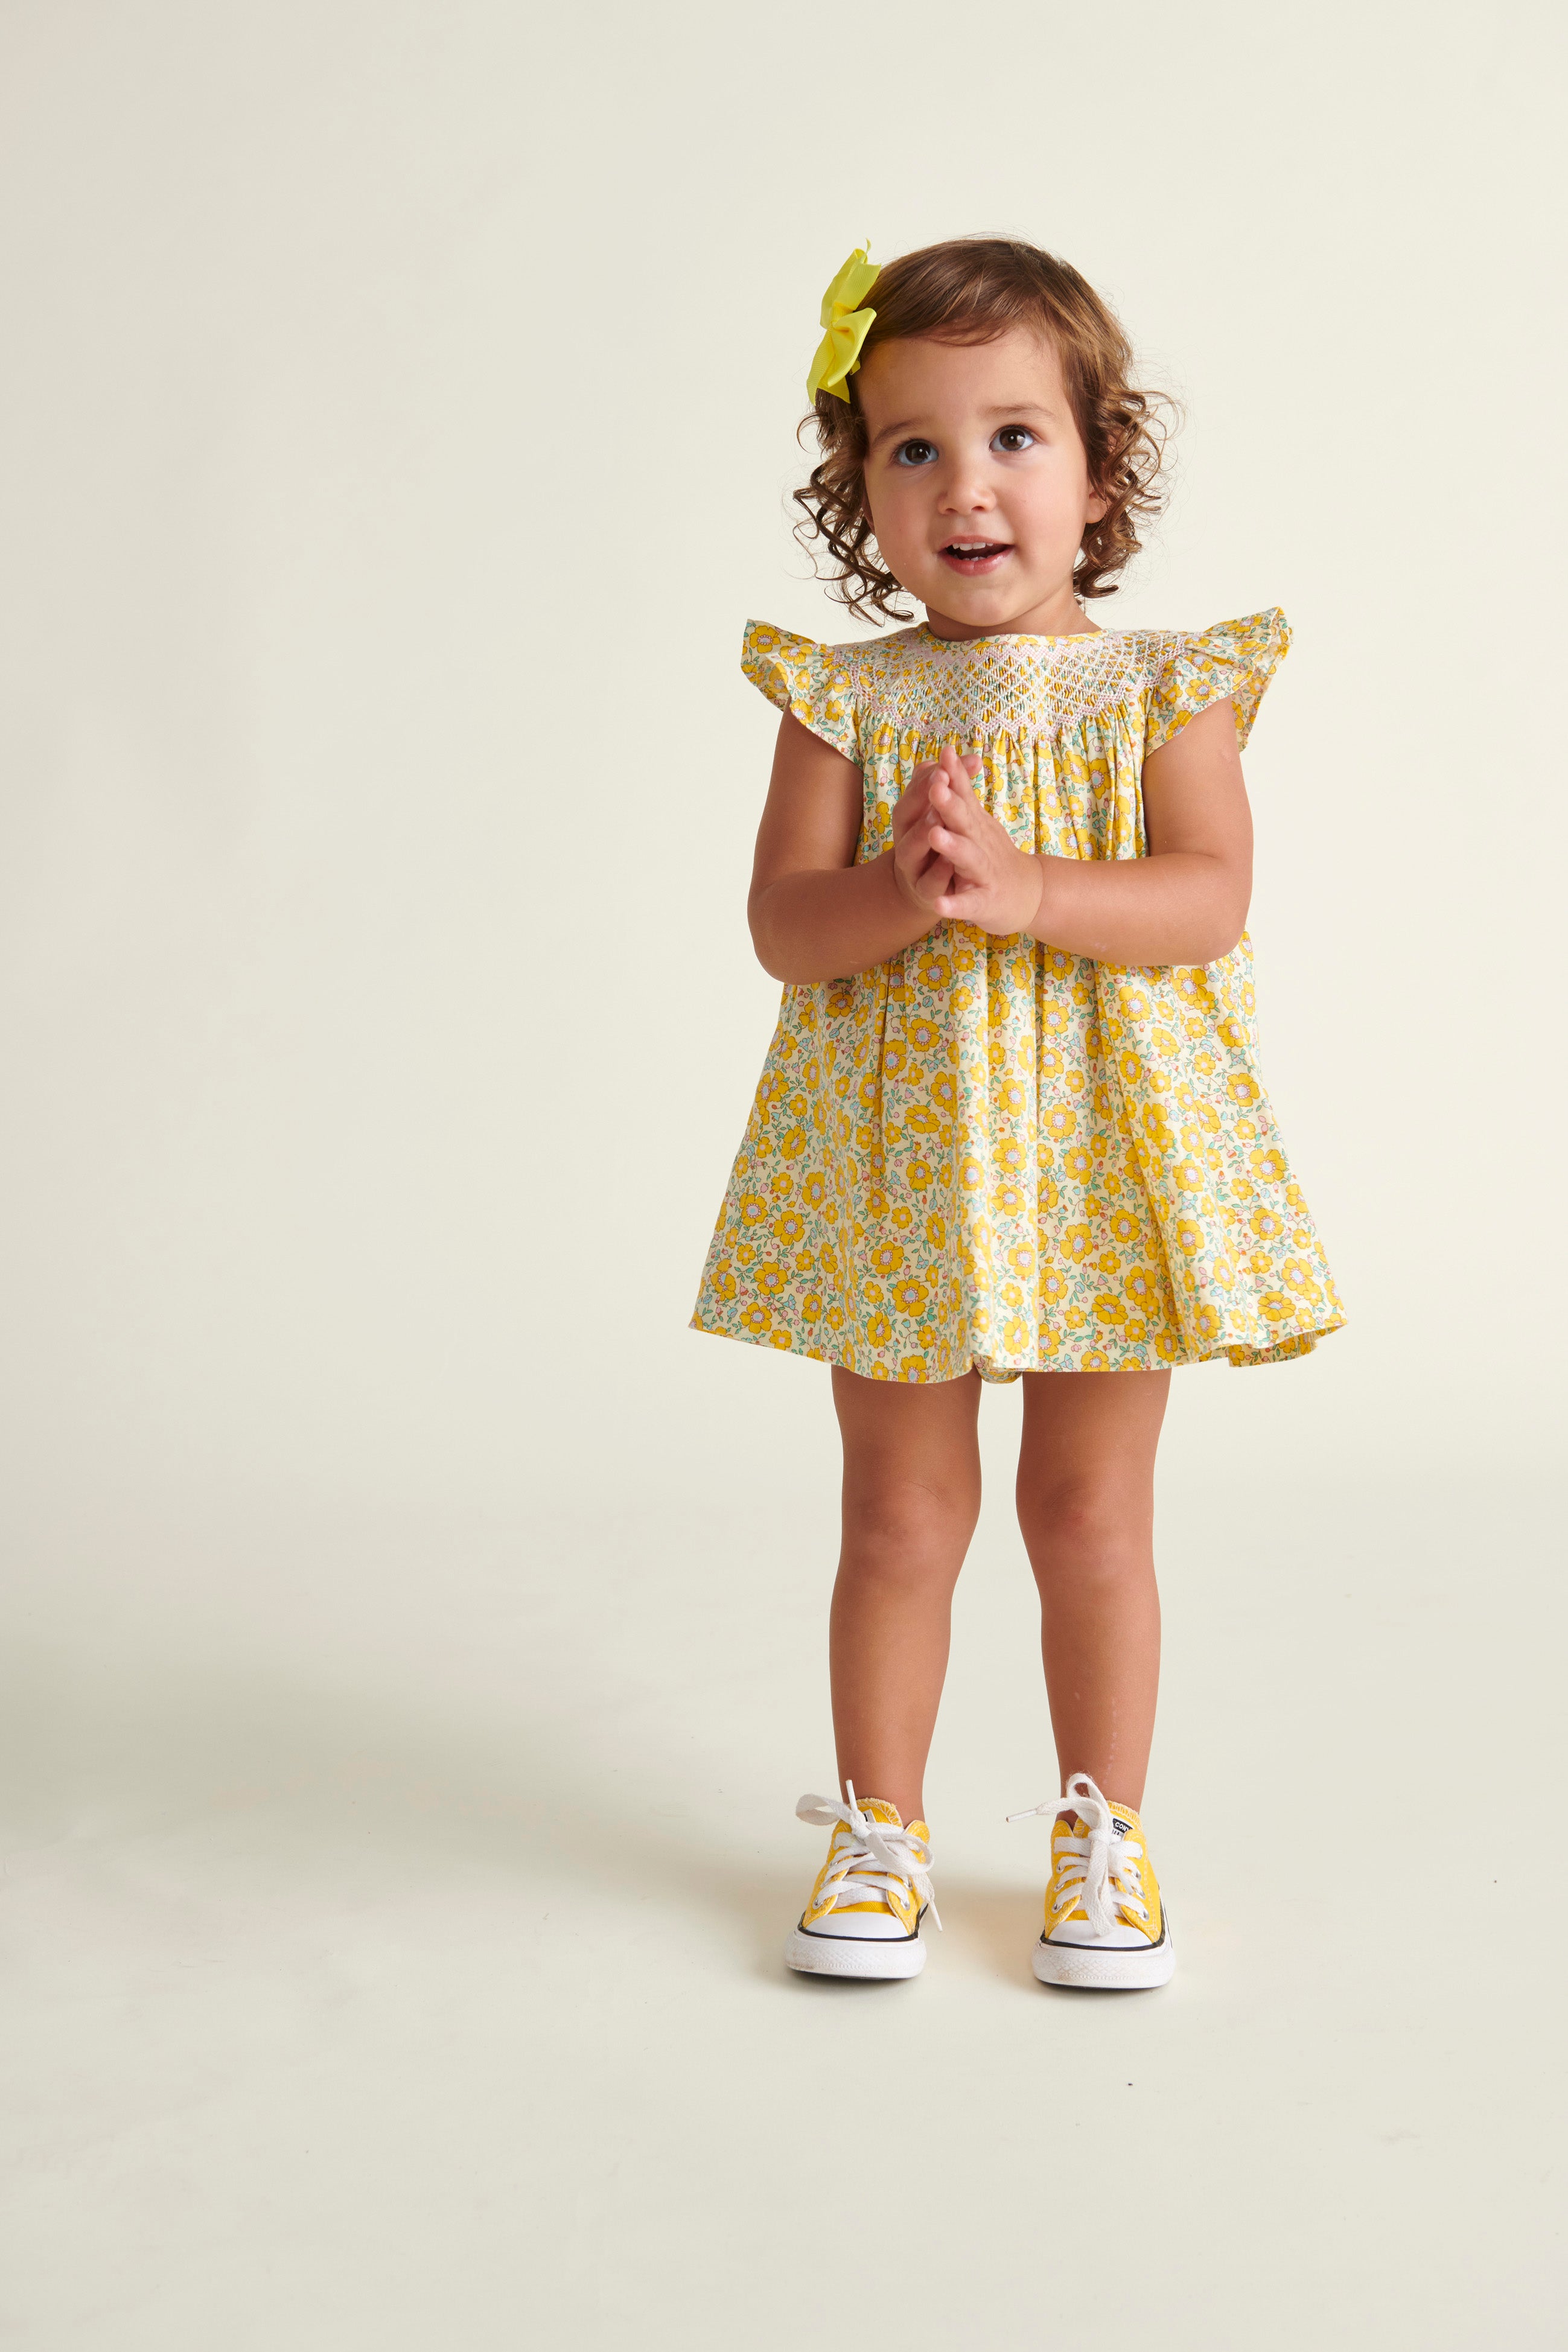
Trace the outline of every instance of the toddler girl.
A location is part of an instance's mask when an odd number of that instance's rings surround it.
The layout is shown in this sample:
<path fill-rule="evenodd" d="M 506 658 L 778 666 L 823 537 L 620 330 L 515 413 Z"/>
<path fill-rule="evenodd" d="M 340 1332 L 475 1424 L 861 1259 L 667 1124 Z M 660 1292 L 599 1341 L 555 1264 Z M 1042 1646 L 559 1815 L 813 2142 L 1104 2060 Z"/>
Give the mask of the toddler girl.
<path fill-rule="evenodd" d="M 1170 1926 L 1139 1817 L 1156 1701 L 1160 1614 L 1152 1553 L 1152 1471 L 1171 1367 L 1219 1356 L 1251 1365 L 1303 1354 L 1344 1318 L 1258 1075 L 1248 944 L 1251 829 L 1238 753 L 1289 634 L 1277 609 L 1194 633 L 1100 630 L 1084 606 L 1110 593 L 1153 503 L 1161 446 L 1118 321 L 1074 269 L 1023 242 L 973 237 L 924 248 L 878 270 L 858 251 L 828 289 L 809 388 L 823 457 L 798 498 L 836 568 L 836 593 L 860 615 L 898 618 L 900 591 L 925 605 L 926 620 L 880 639 L 827 647 L 757 623 L 745 631 L 744 669 L 784 714 L 756 851 L 749 915 L 759 960 L 785 986 L 780 1017 L 708 1258 L 693 1326 L 828 1361 L 844 1448 L 843 1544 L 829 1625 L 840 1801 L 802 1798 L 800 1816 L 833 1829 L 828 1856 L 786 1949 L 793 1969 L 878 1979 L 918 1973 L 931 1862 L 921 1782 L 947 1659 L 951 1597 L 980 1508 L 980 1383 L 1025 1379 L 1017 1515 L 1041 1597 L 1045 1675 L 1064 1794 L 1034 1810 L 1056 1817 L 1037 1976 L 1048 1982 L 1129 1989 L 1164 1983 L 1174 1967 Z"/>

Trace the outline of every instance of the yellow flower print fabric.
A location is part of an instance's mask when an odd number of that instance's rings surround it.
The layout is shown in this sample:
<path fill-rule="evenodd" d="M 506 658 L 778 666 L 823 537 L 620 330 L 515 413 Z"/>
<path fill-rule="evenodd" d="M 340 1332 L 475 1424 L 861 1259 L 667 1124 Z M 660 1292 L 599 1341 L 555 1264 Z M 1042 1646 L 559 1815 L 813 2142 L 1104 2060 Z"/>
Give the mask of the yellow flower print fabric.
<path fill-rule="evenodd" d="M 1240 1365 L 1301 1355 L 1345 1318 L 1258 1076 L 1249 941 L 1209 967 L 1130 968 L 1094 962 L 1031 940 L 945 922 L 915 945 L 867 972 L 784 990 L 781 1013 L 705 1266 L 693 1328 L 805 1354 L 876 1379 L 937 1382 L 970 1370 L 1004 1381 L 1029 1370 L 1153 1369 L 1225 1356 Z M 919 625 L 871 644 L 828 647 L 755 622 L 745 632 L 742 666 L 753 684 L 863 770 L 864 811 L 858 863 L 889 846 L 891 812 L 917 765 L 952 740 L 981 757 L 975 790 L 1024 850 L 1089 859 L 1144 856 L 1142 761 L 1203 709 L 1229 697 L 1244 745 L 1269 677 L 1289 646 L 1285 617 L 1274 609 L 1196 634 L 1112 631 L 1079 638 L 996 637 L 954 646 Z"/>

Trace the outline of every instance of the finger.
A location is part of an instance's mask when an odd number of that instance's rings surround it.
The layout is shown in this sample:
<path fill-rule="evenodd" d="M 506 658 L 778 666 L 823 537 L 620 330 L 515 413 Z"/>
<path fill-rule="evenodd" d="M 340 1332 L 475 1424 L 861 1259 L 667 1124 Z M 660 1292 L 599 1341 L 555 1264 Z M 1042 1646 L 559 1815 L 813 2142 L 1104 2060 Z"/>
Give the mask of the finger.
<path fill-rule="evenodd" d="M 923 778 L 913 781 L 895 805 L 894 821 L 905 826 L 918 821 L 929 807 L 933 770 Z"/>
<path fill-rule="evenodd" d="M 951 894 L 953 885 L 951 869 L 942 861 L 935 861 L 914 879 L 912 887 L 916 897 L 924 907 L 932 908 L 938 898 Z"/>
<path fill-rule="evenodd" d="M 930 814 L 930 789 L 916 790 L 912 785 L 894 806 L 892 821 L 895 836 L 901 837 L 924 822 Z"/>
<path fill-rule="evenodd" d="M 987 874 L 988 862 L 977 845 L 961 834 L 943 828 L 931 835 L 932 850 L 948 860 L 961 877 L 981 879 Z"/>
<path fill-rule="evenodd" d="M 922 824 L 909 827 L 893 842 L 892 854 L 896 865 L 903 871 L 912 874 L 918 872 L 930 856 L 929 829 Z"/>
<path fill-rule="evenodd" d="M 975 832 L 981 813 L 978 803 L 968 790 L 966 781 L 962 779 L 956 785 L 950 776 L 945 775 L 932 787 L 931 803 L 935 822 L 957 830 Z"/>
<path fill-rule="evenodd" d="M 952 808 L 973 801 L 973 797 L 968 778 L 960 768 L 956 771 L 945 767 L 932 781 L 929 798 L 934 806 Z"/>

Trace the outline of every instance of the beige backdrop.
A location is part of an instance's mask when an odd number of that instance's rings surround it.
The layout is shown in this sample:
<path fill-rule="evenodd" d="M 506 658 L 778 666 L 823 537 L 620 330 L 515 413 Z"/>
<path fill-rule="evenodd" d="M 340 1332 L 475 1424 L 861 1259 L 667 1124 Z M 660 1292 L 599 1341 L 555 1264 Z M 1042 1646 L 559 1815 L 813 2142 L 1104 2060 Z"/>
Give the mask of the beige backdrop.
<path fill-rule="evenodd" d="M 795 2344 L 798 2294 L 878 2270 L 820 2250 L 825 2220 L 888 2209 L 930 2282 L 908 2342 L 1018 2344 L 1030 2333 L 1043 2208 L 1102 2241 L 1100 2199 L 1127 2193 L 1163 2334 L 1208 2352 L 1383 2314 L 1377 2250 L 1390 2226 L 1427 2298 L 1422 2346 L 1547 2342 L 1543 2274 L 1530 2268 L 1533 2147 L 1445 2104 L 1463 1975 L 1422 2023 L 1390 1958 L 1379 2048 L 1425 2119 L 1363 2116 L 1361 2005 L 1327 1921 L 1386 1917 L 1400 1842 L 1458 1909 L 1498 1877 L 1541 1927 L 1525 1845 L 1514 1883 L 1458 1844 L 1446 1794 L 1487 1762 L 1550 1795 L 1563 1759 L 1531 1706 L 1557 1582 L 1551 1486 L 1561 1408 L 1561 209 L 1553 167 L 1563 47 L 1558 10 L 846 7 L 558 10 L 458 0 L 15 0 L 0 13 L 0 205 L 5 215 L 0 990 L 14 1822 L 11 1917 L 25 2024 L 14 2142 L 30 2234 L 12 2290 L 26 2342 L 44 2347 L 510 2344 L 540 2312 L 609 2342 Z M 1184 1562 L 1157 1797 L 1188 1839 L 1189 2005 L 1163 2118 L 1130 2158 L 1121 2033 L 1158 2074 L 1155 2010 L 1126 2028 L 1032 2008 L 1009 1979 L 1039 1855 L 950 1846 L 998 1924 L 946 2010 L 781 2007 L 780 1936 L 814 1843 L 788 1820 L 797 1789 L 827 1784 L 817 1621 L 831 1558 L 832 1443 L 821 1370 L 684 1330 L 730 1159 L 773 1021 L 742 897 L 773 716 L 737 667 L 743 620 L 852 635 L 789 538 L 793 438 L 823 283 L 868 235 L 877 256 L 973 227 L 1036 237 L 1074 260 L 1117 304 L 1188 420 L 1167 519 L 1110 621 L 1198 625 L 1279 602 L 1297 648 L 1268 696 L 1250 756 L 1264 1066 L 1352 1321 L 1306 1364 L 1182 1376 L 1166 1467 L 1169 1557 Z M 1030 1627 L 1004 1507 L 989 1519 L 943 1756 L 952 1838 L 1047 1791 Z M 1027 2046 L 1084 2045 L 1073 2112 L 1090 2119 L 1078 2168 L 1003 2116 Z M 1493 2278 L 1442 2219 L 1489 2182 L 1524 2252 Z M 1300 2068 L 1312 2152 L 1249 2139 L 1270 2067 Z M 1253 2269 L 1205 2270 L 1204 2215 L 1239 2214 Z M 1289 1936 L 1300 2011 L 1255 2006 Z M 834 2112 L 895 2117 L 900 2166 Z M 1277 1806 L 1290 1843 L 1261 1857 L 1242 1832 Z M 737 2328 L 732 2300 L 774 2277 L 784 2298 Z M 988 1402 L 988 1444 L 1003 1474 L 1015 1396 Z M 568 1957 L 528 1941 L 580 1898 Z M 1248 2300 L 1296 2279 L 1289 2323 Z"/>

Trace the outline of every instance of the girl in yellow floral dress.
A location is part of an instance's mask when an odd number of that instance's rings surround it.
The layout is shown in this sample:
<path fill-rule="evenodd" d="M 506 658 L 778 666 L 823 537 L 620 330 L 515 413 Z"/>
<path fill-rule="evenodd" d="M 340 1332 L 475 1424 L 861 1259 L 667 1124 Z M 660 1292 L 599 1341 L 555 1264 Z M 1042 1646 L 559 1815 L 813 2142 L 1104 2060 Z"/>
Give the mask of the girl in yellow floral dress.
<path fill-rule="evenodd" d="M 1154 503 L 1161 440 L 1119 323 L 1075 270 L 1023 242 L 963 238 L 876 268 L 858 251 L 827 290 L 809 387 L 823 457 L 799 499 L 853 610 L 902 620 L 901 592 L 927 616 L 881 639 L 827 646 L 752 623 L 743 667 L 783 714 L 749 905 L 758 957 L 784 985 L 782 1011 L 708 1257 L 694 1327 L 826 1360 L 845 1451 L 843 1545 L 829 1626 L 840 1798 L 800 1801 L 833 1840 L 785 1955 L 797 1969 L 880 1978 L 917 1973 L 932 1885 L 921 1781 L 947 1659 L 951 1597 L 980 1508 L 977 1409 L 982 1381 L 1025 1381 L 1017 1515 L 1041 1595 L 1045 1674 L 1064 1792 L 1034 1810 L 1053 1818 L 1051 1872 L 1034 1970 L 1045 1981 L 1125 1988 L 1164 1983 L 1174 1966 L 1169 1923 L 1139 1819 L 1159 1675 L 1159 1607 L 1152 1552 L 1152 1468 L 1172 1367 L 1221 1356 L 1247 1366 L 1304 1354 L 1343 1317 L 1258 1073 L 1247 916 L 1252 833 L 1238 755 L 1289 633 L 1278 610 L 1194 632 L 1099 630 L 1084 608 L 1110 592 Z"/>

